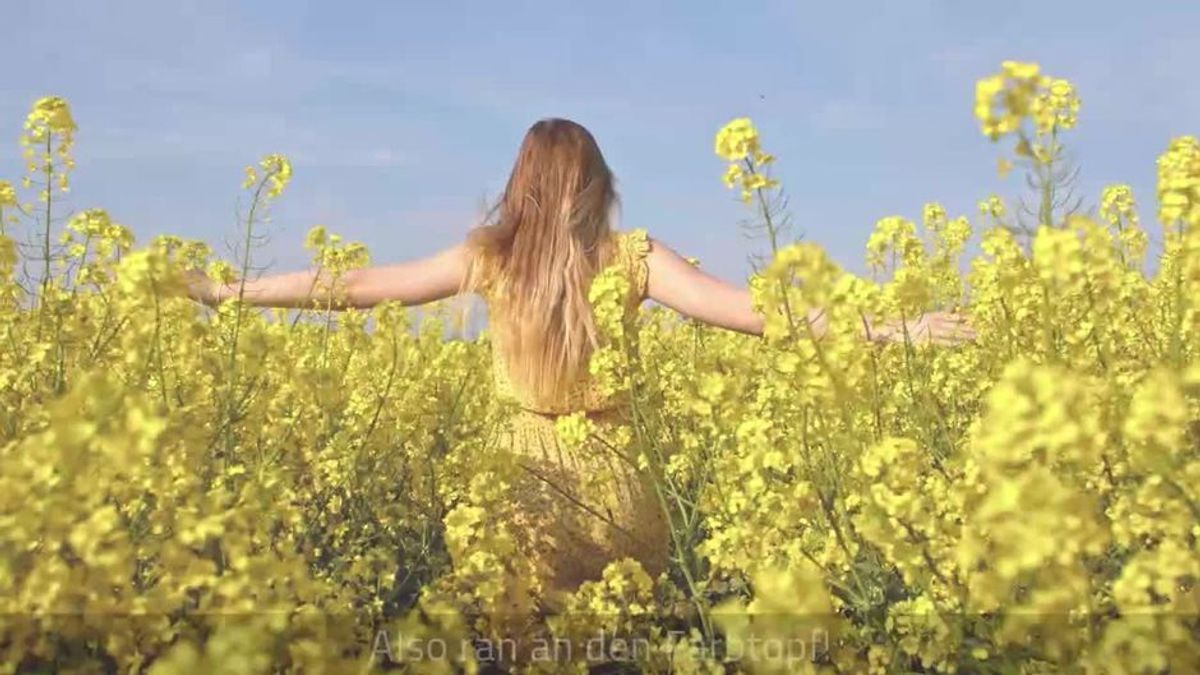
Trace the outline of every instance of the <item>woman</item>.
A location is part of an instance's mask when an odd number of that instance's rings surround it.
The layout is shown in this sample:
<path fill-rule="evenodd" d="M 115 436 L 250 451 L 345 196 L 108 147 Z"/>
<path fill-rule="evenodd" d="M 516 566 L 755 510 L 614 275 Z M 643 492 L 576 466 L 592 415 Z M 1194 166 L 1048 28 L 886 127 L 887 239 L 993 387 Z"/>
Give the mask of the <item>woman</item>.
<path fill-rule="evenodd" d="M 421 260 L 351 271 L 345 275 L 337 306 L 364 308 L 389 300 L 415 306 L 467 291 L 481 294 L 488 304 L 498 392 L 520 405 L 504 440 L 528 480 L 514 486 L 511 519 L 523 549 L 544 571 L 543 590 L 569 592 L 585 580 L 598 578 L 606 562 L 628 555 L 640 561 L 652 576 L 665 569 L 667 561 L 667 526 L 652 486 L 603 436 L 623 418 L 619 400 L 603 396 L 590 385 L 586 366 L 599 338 L 588 300 L 589 283 L 601 269 L 617 263 L 633 291 L 627 311 L 631 318 L 646 297 L 705 324 L 751 334 L 761 334 L 764 319 L 753 311 L 749 290 L 730 285 L 695 267 L 669 247 L 640 230 L 616 233 L 609 224 L 617 198 L 612 174 L 591 134 L 579 124 L 563 119 L 545 119 L 534 124 L 526 134 L 503 195 L 484 225 L 472 231 L 464 242 Z M 290 307 L 310 306 L 313 272 L 296 272 L 246 282 L 244 301 L 257 306 Z M 908 326 L 908 336 L 940 343 L 970 337 L 970 330 L 957 314 L 926 314 Z M 601 442 L 567 450 L 558 440 L 553 423 L 557 415 L 585 410 L 596 425 Z M 210 304 L 238 294 L 236 284 L 216 286 L 206 281 L 195 281 L 191 296 Z M 869 339 L 888 339 L 900 333 L 894 325 L 873 332 L 867 327 Z"/>

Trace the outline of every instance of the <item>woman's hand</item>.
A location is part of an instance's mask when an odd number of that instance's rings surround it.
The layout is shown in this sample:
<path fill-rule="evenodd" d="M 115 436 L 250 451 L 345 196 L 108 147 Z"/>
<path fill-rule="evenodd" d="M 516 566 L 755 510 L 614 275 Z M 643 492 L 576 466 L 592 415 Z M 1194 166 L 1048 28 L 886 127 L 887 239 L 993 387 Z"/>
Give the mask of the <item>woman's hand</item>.
<path fill-rule="evenodd" d="M 201 270 L 193 269 L 184 272 L 184 280 L 186 284 L 188 297 L 196 301 L 209 306 L 215 306 L 218 302 L 218 284 L 208 277 L 206 273 Z"/>
<path fill-rule="evenodd" d="M 869 339 L 876 342 L 904 342 L 907 338 L 915 344 L 931 344 L 943 346 L 953 345 L 974 340 L 976 335 L 964 316 L 956 312 L 935 312 L 923 314 L 916 318 L 905 321 L 893 320 L 878 326 L 869 326 Z"/>

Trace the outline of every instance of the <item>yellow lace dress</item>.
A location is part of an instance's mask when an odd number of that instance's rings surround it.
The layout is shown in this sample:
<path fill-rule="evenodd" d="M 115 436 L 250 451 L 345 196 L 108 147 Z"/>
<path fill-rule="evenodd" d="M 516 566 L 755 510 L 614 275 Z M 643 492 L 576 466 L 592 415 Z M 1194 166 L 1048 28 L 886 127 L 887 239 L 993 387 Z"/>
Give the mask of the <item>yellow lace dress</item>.
<path fill-rule="evenodd" d="M 666 518 L 650 476 L 637 469 L 636 457 L 613 431 L 628 421 L 628 409 L 619 396 L 605 397 L 587 377 L 580 380 L 563 400 L 537 403 L 514 387 L 507 375 L 505 346 L 493 345 L 493 372 L 498 395 L 515 401 L 519 407 L 498 439 L 517 465 L 509 522 L 522 553 L 533 559 L 546 577 L 540 581 L 547 598 L 545 608 L 553 610 L 561 593 L 575 590 L 583 581 L 599 579 L 606 563 L 627 556 L 639 561 L 653 578 L 666 569 L 668 555 Z M 632 320 L 646 296 L 648 239 L 645 230 L 614 233 L 614 261 L 627 274 L 631 290 L 627 318 Z M 597 430 L 581 447 L 569 448 L 561 442 L 554 427 L 557 416 L 584 410 Z M 500 291 L 483 292 L 491 321 L 504 321 L 504 295 Z"/>

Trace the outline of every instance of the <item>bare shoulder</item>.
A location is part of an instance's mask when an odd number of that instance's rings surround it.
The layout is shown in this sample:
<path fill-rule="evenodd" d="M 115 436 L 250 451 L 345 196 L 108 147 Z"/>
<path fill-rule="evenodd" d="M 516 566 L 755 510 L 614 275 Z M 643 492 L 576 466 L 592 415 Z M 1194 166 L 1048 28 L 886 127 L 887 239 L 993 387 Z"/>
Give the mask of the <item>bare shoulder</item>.
<path fill-rule="evenodd" d="M 674 266 L 679 264 L 683 264 L 690 267 L 689 261 L 663 240 L 647 235 L 646 240 L 647 244 L 646 249 L 647 260 L 651 265 L 664 266 Z"/>

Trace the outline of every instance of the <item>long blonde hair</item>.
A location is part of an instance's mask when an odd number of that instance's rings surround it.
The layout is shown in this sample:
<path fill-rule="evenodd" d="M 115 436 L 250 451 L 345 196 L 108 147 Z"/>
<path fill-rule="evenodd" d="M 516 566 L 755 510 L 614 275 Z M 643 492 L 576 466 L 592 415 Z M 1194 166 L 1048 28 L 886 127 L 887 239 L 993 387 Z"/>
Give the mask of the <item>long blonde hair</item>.
<path fill-rule="evenodd" d="M 496 284 L 492 297 L 503 299 L 489 310 L 489 324 L 496 341 L 504 345 L 510 382 L 538 400 L 554 400 L 563 395 L 586 370 L 589 357 L 597 345 L 598 335 L 588 296 L 590 282 L 612 256 L 611 214 L 618 202 L 613 177 L 593 136 L 581 124 L 553 117 L 535 122 L 526 133 L 503 194 L 489 212 L 482 226 L 472 231 L 466 240 L 473 259 L 467 285 L 474 291 L 484 282 Z"/>

